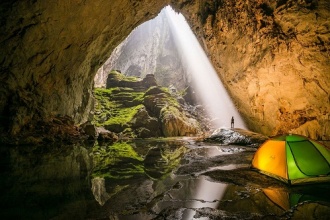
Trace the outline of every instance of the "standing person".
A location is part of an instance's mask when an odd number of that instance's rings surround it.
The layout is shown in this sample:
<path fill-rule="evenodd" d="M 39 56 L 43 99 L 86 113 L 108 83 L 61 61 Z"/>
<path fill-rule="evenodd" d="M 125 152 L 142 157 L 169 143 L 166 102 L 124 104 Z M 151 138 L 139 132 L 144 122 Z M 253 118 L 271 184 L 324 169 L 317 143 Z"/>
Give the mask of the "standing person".
<path fill-rule="evenodd" d="M 231 128 L 234 128 L 234 117 L 232 115 L 231 122 Z"/>

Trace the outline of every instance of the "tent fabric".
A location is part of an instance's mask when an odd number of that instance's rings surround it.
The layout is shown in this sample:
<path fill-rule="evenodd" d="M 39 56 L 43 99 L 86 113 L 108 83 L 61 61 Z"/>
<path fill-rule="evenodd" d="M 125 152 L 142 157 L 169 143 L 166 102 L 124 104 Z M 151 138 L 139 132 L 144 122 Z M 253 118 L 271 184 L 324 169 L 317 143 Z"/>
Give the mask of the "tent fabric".
<path fill-rule="evenodd" d="M 288 210 L 292 207 L 291 205 L 290 196 L 289 198 L 289 193 L 284 191 L 280 189 L 273 188 L 269 188 L 267 189 L 262 189 L 263 193 L 273 202 L 279 206 L 284 210 Z"/>
<path fill-rule="evenodd" d="M 296 193 L 289 192 L 283 189 L 279 188 L 266 188 L 261 190 L 263 191 L 263 192 L 270 201 L 274 203 L 285 211 L 290 209 L 295 206 L 299 203 L 306 201 L 323 201 L 323 200 L 323 199 L 312 195 Z M 328 201 L 326 200 L 324 200 L 324 201 Z"/>
<path fill-rule="evenodd" d="M 330 181 L 330 151 L 323 145 L 306 137 L 298 135 L 281 135 L 283 136 L 278 136 L 266 141 L 265 143 L 260 146 L 256 152 L 252 161 L 252 167 L 258 170 L 262 173 L 278 179 L 290 184 L 295 184 L 311 182 L 317 182 Z"/>

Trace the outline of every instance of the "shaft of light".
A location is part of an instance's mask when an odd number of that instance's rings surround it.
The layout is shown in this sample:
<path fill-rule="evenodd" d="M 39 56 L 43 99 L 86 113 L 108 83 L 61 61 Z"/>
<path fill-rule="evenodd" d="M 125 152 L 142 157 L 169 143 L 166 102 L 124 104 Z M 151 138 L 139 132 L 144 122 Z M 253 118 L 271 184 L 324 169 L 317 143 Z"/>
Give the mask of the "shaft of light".
<path fill-rule="evenodd" d="M 168 19 L 170 28 L 178 50 L 185 67 L 187 68 L 187 74 L 190 74 L 193 86 L 203 105 L 210 118 L 214 119 L 214 126 L 219 127 L 229 127 L 231 118 L 233 116 L 235 120 L 235 127 L 246 128 L 245 124 L 227 92 L 213 67 L 200 44 L 190 28 L 183 15 L 176 13 L 169 5 L 164 9 Z"/>

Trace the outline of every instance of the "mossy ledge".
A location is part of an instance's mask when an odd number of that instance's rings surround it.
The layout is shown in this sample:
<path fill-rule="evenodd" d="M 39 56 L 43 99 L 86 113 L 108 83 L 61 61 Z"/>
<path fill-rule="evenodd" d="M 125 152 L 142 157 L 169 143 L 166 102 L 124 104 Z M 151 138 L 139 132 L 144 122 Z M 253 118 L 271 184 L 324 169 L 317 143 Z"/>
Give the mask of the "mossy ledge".
<path fill-rule="evenodd" d="M 148 74 L 143 80 L 135 77 L 127 77 L 123 74 L 117 71 L 111 71 L 108 76 L 107 84 L 106 88 L 95 88 L 94 95 L 96 100 L 95 105 L 95 111 L 93 124 L 99 127 L 103 127 L 108 130 L 116 133 L 123 138 L 139 138 L 160 137 L 183 136 L 189 136 L 198 135 L 201 131 L 198 121 L 181 107 L 181 105 L 175 97 L 170 94 L 168 88 L 158 86 L 153 74 Z"/>

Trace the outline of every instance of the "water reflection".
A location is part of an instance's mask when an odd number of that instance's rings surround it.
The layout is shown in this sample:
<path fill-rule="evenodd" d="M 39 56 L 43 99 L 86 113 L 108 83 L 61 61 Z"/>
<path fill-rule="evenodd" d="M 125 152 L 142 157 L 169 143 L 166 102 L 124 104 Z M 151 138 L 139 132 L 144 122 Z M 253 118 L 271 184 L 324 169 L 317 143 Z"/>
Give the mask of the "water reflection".
<path fill-rule="evenodd" d="M 77 218 L 83 219 L 86 214 L 88 203 L 93 201 L 90 191 L 88 176 L 92 166 L 92 162 L 87 148 L 75 145 L 66 146 L 50 145 L 48 146 L 23 146 L 17 147 L 1 146 L 0 162 L 1 160 L 0 186 L 3 191 L 0 194 L 0 211 L 2 219 L 45 219 L 58 218 L 62 219 Z"/>
<path fill-rule="evenodd" d="M 247 218 L 251 219 L 265 217 L 301 219 L 301 215 L 312 216 L 322 219 L 328 217 L 330 212 L 330 205 L 329 184 L 293 187 L 265 187 L 260 183 L 247 182 L 236 186 L 235 181 L 230 183 L 217 182 L 200 173 L 181 175 L 176 174 L 177 169 L 183 166 L 193 166 L 191 170 L 199 168 L 198 163 L 220 157 L 222 161 L 229 156 L 234 157 L 236 153 L 241 151 L 233 150 L 239 146 L 226 146 L 210 145 L 179 139 L 181 140 L 142 140 L 112 144 L 108 144 L 57 146 L 26 146 L 18 148 L 1 148 L 0 155 L 1 166 L 0 175 L 0 185 L 3 190 L 0 195 L 0 209 L 2 219 L 131 219 L 139 220 L 158 219 L 189 219 L 214 219 L 231 218 L 242 219 Z M 213 169 L 237 169 L 237 164 L 218 166 Z"/>
<path fill-rule="evenodd" d="M 95 199 L 101 206 L 103 206 L 107 200 L 111 198 L 111 197 L 106 191 L 105 183 L 105 179 L 104 178 L 96 177 L 92 179 L 92 187 L 91 189 Z"/>
<path fill-rule="evenodd" d="M 264 188 L 266 189 L 262 189 L 263 193 L 265 194 L 268 199 L 281 208 L 285 211 L 286 211 L 301 203 L 306 202 L 321 202 L 330 203 L 329 198 L 325 198 L 324 196 L 304 194 L 300 192 L 301 193 L 295 192 L 290 192 L 287 190 L 280 188 Z"/>
<path fill-rule="evenodd" d="M 192 219 L 195 214 L 195 209 L 207 207 L 212 208 L 217 208 L 225 193 L 228 185 L 227 184 L 212 182 L 208 180 L 205 176 L 199 176 L 201 177 L 188 179 L 186 180 L 180 181 L 181 186 L 180 189 L 173 189 L 168 192 L 164 198 L 164 200 L 157 205 L 157 211 L 164 209 L 168 206 L 173 206 L 173 203 L 180 207 L 185 207 L 185 212 L 183 212 L 182 219 Z"/>

